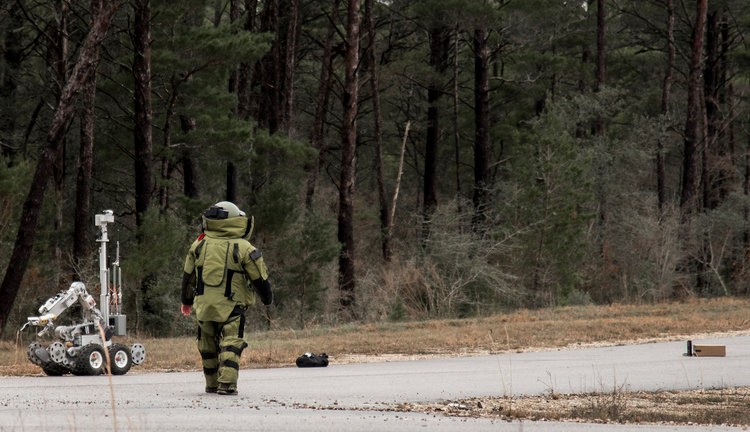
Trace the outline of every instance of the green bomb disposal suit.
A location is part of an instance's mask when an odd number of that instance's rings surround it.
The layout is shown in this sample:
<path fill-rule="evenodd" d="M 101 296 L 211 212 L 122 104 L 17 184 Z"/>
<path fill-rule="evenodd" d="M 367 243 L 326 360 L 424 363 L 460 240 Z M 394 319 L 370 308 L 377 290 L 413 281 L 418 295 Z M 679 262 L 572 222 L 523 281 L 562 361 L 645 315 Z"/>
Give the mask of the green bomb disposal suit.
<path fill-rule="evenodd" d="M 248 345 L 244 339 L 245 309 L 255 303 L 255 294 L 259 295 L 264 305 L 272 304 L 273 297 L 268 278 L 268 273 L 260 251 L 247 240 L 252 233 L 253 219 L 245 217 L 233 204 L 222 201 L 205 212 L 203 218 L 204 233 L 191 246 L 185 259 L 181 298 L 182 304 L 193 306 L 198 322 L 197 346 L 201 355 L 207 393 L 237 394 L 237 383 L 241 353 Z M 217 215 L 216 208 L 220 208 L 229 207 L 229 212 L 218 212 L 218 219 L 209 218 Z"/>

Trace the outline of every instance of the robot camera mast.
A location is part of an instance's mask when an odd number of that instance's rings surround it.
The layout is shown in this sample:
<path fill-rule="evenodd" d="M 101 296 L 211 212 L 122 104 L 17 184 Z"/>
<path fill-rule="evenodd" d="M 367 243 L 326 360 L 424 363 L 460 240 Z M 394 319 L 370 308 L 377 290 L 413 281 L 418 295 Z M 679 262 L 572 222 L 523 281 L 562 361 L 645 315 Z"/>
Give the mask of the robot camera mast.
<path fill-rule="evenodd" d="M 101 214 L 95 214 L 95 225 L 100 228 L 100 232 L 96 242 L 100 242 L 99 249 L 99 268 L 100 290 L 100 310 L 104 319 L 105 323 L 109 323 L 109 317 L 110 313 L 109 308 L 110 303 L 109 298 L 109 273 L 107 263 L 107 249 L 108 237 L 107 224 L 115 222 L 112 210 L 106 210 Z"/>

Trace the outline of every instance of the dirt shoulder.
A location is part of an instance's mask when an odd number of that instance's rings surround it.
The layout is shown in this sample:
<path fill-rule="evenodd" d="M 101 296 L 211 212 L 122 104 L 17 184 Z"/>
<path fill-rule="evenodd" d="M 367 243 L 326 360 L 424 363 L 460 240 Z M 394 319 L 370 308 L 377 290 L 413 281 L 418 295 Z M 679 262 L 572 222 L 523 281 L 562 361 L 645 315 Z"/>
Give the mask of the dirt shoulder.
<path fill-rule="evenodd" d="M 717 389 L 670 392 L 638 392 L 618 391 L 575 395 L 559 394 L 514 398 L 476 398 L 427 404 L 406 403 L 392 408 L 397 411 L 437 414 L 456 417 L 478 417 L 508 420 L 526 419 L 542 421 L 546 420 L 580 422 L 612 423 L 706 425 L 750 427 L 750 388 L 739 388 Z"/>

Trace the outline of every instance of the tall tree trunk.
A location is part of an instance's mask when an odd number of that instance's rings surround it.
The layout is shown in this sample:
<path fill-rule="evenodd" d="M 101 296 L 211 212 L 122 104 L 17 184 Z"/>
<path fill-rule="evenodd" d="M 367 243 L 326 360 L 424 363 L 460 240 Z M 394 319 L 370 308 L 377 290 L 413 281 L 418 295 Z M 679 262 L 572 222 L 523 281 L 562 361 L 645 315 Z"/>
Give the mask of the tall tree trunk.
<path fill-rule="evenodd" d="M 726 137 L 726 146 L 723 147 L 728 153 L 731 165 L 734 166 L 736 153 L 735 131 L 734 89 L 732 80 L 730 77 L 730 46 L 732 42 L 729 27 L 728 18 L 726 13 L 722 13 L 722 18 L 720 23 L 721 43 L 721 49 L 719 59 L 720 78 L 719 105 L 727 107 L 723 110 L 728 113 L 725 117 L 727 118 Z"/>
<path fill-rule="evenodd" d="M 54 63 L 52 69 L 54 73 L 53 79 L 58 83 L 57 90 L 58 101 L 61 96 L 64 86 L 67 81 L 69 48 L 68 27 L 69 3 L 64 0 L 58 0 L 55 5 L 57 22 L 54 31 L 52 51 L 52 56 Z M 56 233 L 62 232 L 64 224 L 64 207 L 66 200 L 65 194 L 66 164 L 67 145 L 66 138 L 63 138 L 57 154 L 52 172 L 54 180 L 54 205 L 55 211 L 53 227 Z M 56 283 L 60 283 L 62 278 L 61 270 L 63 266 L 65 241 L 58 236 L 54 242 L 54 262 L 51 266 L 53 277 Z"/>
<path fill-rule="evenodd" d="M 605 63 L 606 55 L 605 48 L 606 26 L 606 17 L 605 0 L 597 0 L 596 51 L 596 77 L 595 92 L 600 93 L 605 84 Z M 601 237 L 601 249 L 603 253 L 603 259 L 608 261 L 607 252 L 608 248 L 605 234 L 607 217 L 607 194 L 605 188 L 605 177 L 609 171 L 608 167 L 603 165 L 598 168 L 599 181 L 597 183 L 597 198 L 599 210 L 598 221 L 598 225 Z M 600 137 L 604 137 L 606 130 L 604 115 L 600 112 L 597 116 L 594 127 L 594 134 Z M 604 160 L 601 164 L 608 164 Z"/>
<path fill-rule="evenodd" d="M 6 162 L 10 163 L 20 149 L 20 143 L 16 136 L 17 121 L 19 114 L 17 108 L 17 90 L 20 77 L 23 54 L 23 44 L 22 33 L 17 30 L 23 27 L 23 15 L 19 2 L 11 2 L 8 8 L 8 28 L 4 35 L 3 67 L 0 71 L 2 78 L 0 85 L 0 98 L 3 102 L 0 106 L 0 155 L 7 158 Z"/>
<path fill-rule="evenodd" d="M 183 192 L 186 197 L 191 198 L 197 198 L 199 194 L 198 181 L 198 170 L 197 165 L 190 148 L 184 148 L 182 154 L 181 161 L 183 173 Z M 185 133 L 190 133 L 196 129 L 196 124 L 194 119 L 186 115 L 180 115 L 181 130 Z"/>
<path fill-rule="evenodd" d="M 154 182 L 153 171 L 152 100 L 151 64 L 151 13 L 150 0 L 134 0 L 134 22 L 133 41 L 134 55 L 133 64 L 134 86 L 134 159 L 135 194 L 135 204 L 136 226 L 139 228 L 143 226 L 146 213 L 149 209 L 153 192 Z M 153 302 L 150 301 L 152 288 L 156 283 L 156 277 L 154 273 L 145 274 L 140 283 L 140 298 L 146 300 L 139 302 L 143 312 L 151 314 L 158 314 Z M 143 242 L 141 230 L 137 229 L 137 238 L 139 243 Z M 140 328 L 141 322 L 139 312 L 135 327 Z"/>
<path fill-rule="evenodd" d="M 606 48 L 605 44 L 606 38 L 606 15 L 605 0 L 597 0 L 597 24 L 596 47 L 597 52 L 596 63 L 596 92 L 602 91 L 606 81 Z M 597 119 L 595 128 L 596 136 L 602 136 L 605 134 L 605 123 L 604 116 L 600 114 Z"/>
<path fill-rule="evenodd" d="M 297 42 L 300 30 L 299 17 L 300 0 L 289 0 L 288 17 L 288 23 L 286 35 L 285 69 L 283 75 L 283 93 L 282 116 L 282 128 L 287 130 L 291 127 L 294 96 L 294 75 L 296 66 L 297 46 Z"/>
<path fill-rule="evenodd" d="M 170 206 L 170 190 L 168 185 L 169 180 L 171 180 L 174 166 L 166 154 L 161 156 L 160 163 L 160 172 L 159 172 L 161 183 L 162 183 L 159 189 L 159 208 L 160 214 L 166 213 Z"/>
<path fill-rule="evenodd" d="M 74 270 L 74 280 L 81 280 L 82 276 L 79 272 L 81 263 L 89 254 L 92 249 L 90 238 L 90 226 L 92 219 L 91 203 L 93 166 L 93 155 L 95 140 L 94 129 L 95 125 L 96 73 L 91 79 L 83 83 L 81 93 L 80 126 L 80 141 L 78 165 L 76 184 L 76 202 L 74 216 L 74 226 L 73 257 L 75 265 Z M 92 18 L 98 11 L 91 10 Z M 99 66 L 94 64 L 95 69 Z"/>
<path fill-rule="evenodd" d="M 333 40 L 335 33 L 335 22 L 337 22 L 339 4 L 339 0 L 334 0 L 332 12 L 323 46 L 323 53 L 321 63 L 321 68 L 316 100 L 315 114 L 310 134 L 310 143 L 317 153 L 317 160 L 307 167 L 308 175 L 306 183 L 305 206 L 308 211 L 312 209 L 318 174 L 322 166 L 326 151 L 327 151 L 323 144 L 324 134 L 324 128 L 332 85 L 333 75 Z"/>
<path fill-rule="evenodd" d="M 730 193 L 731 187 L 735 176 L 733 159 L 732 112 L 731 101 L 727 100 L 729 85 L 727 75 L 729 43 L 728 25 L 727 21 L 719 7 L 714 7 L 707 13 L 706 36 L 706 62 L 704 68 L 704 90 L 706 125 L 707 147 L 705 154 L 709 162 L 707 176 L 709 180 L 709 189 L 706 193 L 705 208 L 714 209 L 721 205 Z"/>
<path fill-rule="evenodd" d="M 232 202 L 237 202 L 237 179 L 236 166 L 231 159 L 226 162 L 226 175 L 225 179 L 226 183 L 225 200 Z M 240 72 L 239 68 L 235 68 L 231 74 L 229 79 L 228 88 L 229 92 L 235 94 L 237 98 L 237 104 L 235 110 L 235 115 L 240 118 L 240 103 L 239 86 Z M 240 0 L 230 0 L 230 22 L 235 23 L 241 16 Z M 220 4 L 216 6 L 218 16 L 219 16 Z M 216 26 L 220 25 L 220 20 L 217 20 L 215 24 Z"/>
<path fill-rule="evenodd" d="M 377 180 L 380 213 L 381 249 L 382 256 L 385 261 L 390 261 L 391 255 L 390 237 L 388 234 L 388 228 L 390 224 L 390 217 L 389 204 L 387 199 L 383 169 L 382 144 L 382 120 L 379 89 L 378 70 L 378 66 L 376 58 L 376 34 L 373 21 L 374 7 L 373 0 L 365 0 L 365 11 L 364 18 L 368 36 L 367 61 L 370 72 L 370 85 L 372 97 L 373 109 L 373 117 L 374 123 L 373 130 L 375 142 L 375 164 Z"/>
<path fill-rule="evenodd" d="M 715 8 L 707 13 L 705 40 L 706 45 L 705 52 L 705 63 L 703 69 L 703 97 L 705 113 L 705 124 L 702 179 L 704 184 L 703 197 L 703 209 L 715 209 L 718 205 L 720 200 L 718 184 L 723 176 L 719 160 L 721 153 L 719 138 L 719 84 L 719 43 L 720 39 L 719 28 L 719 11 Z"/>
<path fill-rule="evenodd" d="M 490 98 L 489 73 L 488 69 L 489 65 L 488 33 L 486 29 L 476 29 L 473 36 L 474 52 L 474 104 L 475 124 L 474 157 L 474 180 L 473 203 L 474 207 L 473 228 L 478 230 L 485 219 L 484 213 L 488 197 L 490 144 L 489 129 L 489 106 Z"/>
<path fill-rule="evenodd" d="M 615 290 L 616 276 L 612 270 L 614 268 L 608 231 L 609 206 L 607 188 L 608 180 L 607 178 L 611 170 L 609 157 L 604 156 L 597 167 L 597 182 L 596 191 L 598 206 L 598 216 L 597 225 L 599 237 L 598 244 L 601 260 L 601 284 L 600 289 L 604 296 L 609 296 Z M 605 0 L 597 0 L 596 30 L 596 77 L 595 92 L 600 93 L 604 88 L 606 81 L 606 11 Z M 600 140 L 605 141 L 606 131 L 605 114 L 600 112 L 595 120 L 594 133 Z M 606 155 L 606 149 L 601 151 Z"/>
<path fill-rule="evenodd" d="M 238 105 L 237 110 L 238 116 L 242 119 L 249 119 L 252 113 L 252 104 L 250 98 L 250 84 L 252 65 L 243 62 L 240 65 L 237 83 Z M 250 32 L 255 32 L 257 7 L 258 0 L 244 0 L 246 17 L 245 16 L 244 30 Z"/>
<path fill-rule="evenodd" d="M 344 113 L 342 133 L 343 137 L 340 180 L 338 222 L 338 239 L 341 245 L 339 260 L 339 274 L 340 306 L 343 312 L 350 316 L 354 315 L 353 307 L 355 302 L 355 249 L 353 227 L 354 208 L 353 204 L 355 181 L 357 128 L 356 121 L 358 109 L 358 76 L 360 19 L 360 9 L 359 0 L 347 0 L 346 56 L 345 67 L 345 85 L 343 99 Z"/>
<path fill-rule="evenodd" d="M 92 79 L 83 84 L 81 95 L 80 130 L 80 143 L 76 184 L 76 201 L 74 215 L 73 257 L 75 265 L 75 280 L 82 280 L 79 273 L 81 263 L 91 252 L 90 229 L 92 219 L 91 202 L 92 179 L 93 169 L 94 129 L 94 114 L 96 90 L 96 75 Z"/>
<path fill-rule="evenodd" d="M 258 108 L 254 115 L 260 126 L 267 129 L 271 135 L 280 129 L 283 117 L 281 104 L 282 92 L 281 65 L 285 64 L 285 58 L 282 54 L 282 44 L 279 20 L 280 8 L 280 0 L 268 0 L 264 2 L 264 7 L 261 19 L 260 32 L 275 34 L 270 51 L 259 61 L 253 78 L 255 82 L 254 86 L 259 88 L 258 98 L 259 102 Z"/>
<path fill-rule="evenodd" d="M 236 167 L 234 163 L 229 160 L 226 165 L 226 181 L 225 200 L 235 203 L 237 202 L 237 176 Z"/>
<path fill-rule="evenodd" d="M 707 0 L 696 0 L 696 14 L 692 38 L 692 45 L 688 91 L 687 112 L 684 130 L 684 139 L 683 162 L 682 185 L 680 201 L 680 206 L 686 221 L 693 212 L 695 206 L 697 163 L 697 147 L 699 139 L 698 132 L 698 121 L 701 86 L 700 78 L 702 71 L 704 28 L 707 10 Z"/>
<path fill-rule="evenodd" d="M 141 226 L 145 214 L 149 207 L 153 190 L 153 160 L 151 85 L 151 17 L 150 0 L 134 0 L 134 34 L 133 38 L 134 50 L 133 72 L 134 76 L 134 114 L 135 118 L 134 137 L 135 212 L 137 226 Z"/>
<path fill-rule="evenodd" d="M 452 107 L 453 113 L 452 117 L 454 139 L 455 161 L 456 200 L 457 212 L 462 214 L 462 201 L 461 170 L 460 143 L 459 108 L 460 103 L 459 86 L 459 50 L 460 34 L 459 26 L 456 24 L 453 46 L 453 71 Z"/>
<path fill-rule="evenodd" d="M 666 0 L 667 16 L 666 28 L 667 44 L 667 62 L 663 79 L 661 105 L 661 113 L 665 119 L 665 121 L 669 121 L 670 116 L 671 90 L 673 78 L 673 74 L 676 51 L 674 35 L 675 16 L 673 0 Z M 660 136 L 657 142 L 656 159 L 656 168 L 658 209 L 661 214 L 665 206 L 666 195 L 664 149 L 664 139 Z"/>
<path fill-rule="evenodd" d="M 23 206 L 21 219 L 13 251 L 0 288 L 0 335 L 4 331 L 29 261 L 35 240 L 40 212 L 49 180 L 49 173 L 54 165 L 58 152 L 75 109 L 75 102 L 84 82 L 91 80 L 96 72 L 97 59 L 99 54 L 99 48 L 111 24 L 112 18 L 120 3 L 114 1 L 92 0 L 92 10 L 98 10 L 80 53 L 70 78 L 63 89 L 61 97 L 55 110 L 50 128 L 46 137 L 46 146 L 39 158 L 27 197 Z"/>
<path fill-rule="evenodd" d="M 423 181 L 423 236 L 426 240 L 429 235 L 431 218 L 437 206 L 437 165 L 440 134 L 439 121 L 439 109 L 438 104 L 442 91 L 438 76 L 444 72 L 446 63 L 446 52 L 445 45 L 447 40 L 446 29 L 443 25 L 437 25 L 430 30 L 429 41 L 429 61 L 435 72 L 436 77 L 430 80 L 427 97 L 428 101 L 427 122 L 425 145 L 425 155 Z"/>
<path fill-rule="evenodd" d="M 160 169 L 161 185 L 159 189 L 159 194 L 160 212 L 163 213 L 169 208 L 170 200 L 169 179 L 170 181 L 174 167 L 174 163 L 170 156 L 172 145 L 172 122 L 175 115 L 175 109 L 179 87 L 183 81 L 177 79 L 177 76 L 173 73 L 170 79 L 170 89 L 168 102 L 167 102 L 164 116 L 163 137 L 163 146 L 166 151 L 161 157 L 161 165 Z"/>

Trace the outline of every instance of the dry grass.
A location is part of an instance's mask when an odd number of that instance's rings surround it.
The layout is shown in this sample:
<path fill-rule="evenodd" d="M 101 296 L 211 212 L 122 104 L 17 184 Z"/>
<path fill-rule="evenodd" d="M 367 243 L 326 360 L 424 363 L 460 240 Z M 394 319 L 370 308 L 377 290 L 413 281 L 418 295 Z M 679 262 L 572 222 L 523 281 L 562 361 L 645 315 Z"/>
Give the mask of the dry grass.
<path fill-rule="evenodd" d="M 332 364 L 437 356 L 449 356 L 531 350 L 558 347 L 670 340 L 684 340 L 707 334 L 744 332 L 750 330 L 750 299 L 720 298 L 708 300 L 696 299 L 685 302 L 649 305 L 582 306 L 533 310 L 521 310 L 489 317 L 419 322 L 352 324 L 333 327 L 319 327 L 302 330 L 278 329 L 248 335 L 250 346 L 243 354 L 241 368 L 293 366 L 297 356 L 304 352 L 329 353 Z M 491 416 L 501 418 L 560 419 L 580 419 L 590 421 L 661 422 L 750 425 L 750 389 L 730 389 L 687 392 L 631 393 L 617 390 L 611 393 L 580 395 L 550 395 L 526 398 L 491 398 L 423 405 L 406 404 L 393 409 L 428 412 L 439 412 L 450 415 Z M 193 338 L 132 338 L 147 347 L 147 361 L 129 372 L 200 370 L 200 360 Z M 2 341 L 0 345 L 0 375 L 41 375 L 41 370 L 26 360 L 26 341 Z"/>
<path fill-rule="evenodd" d="M 282 329 L 252 333 L 247 338 L 251 346 L 243 353 L 242 368 L 292 366 L 297 356 L 304 352 L 327 352 L 333 363 L 368 361 L 395 356 L 445 356 L 532 350 L 536 349 L 608 343 L 619 343 L 685 339 L 700 334 L 750 330 L 747 312 L 750 308 L 750 300 L 721 298 L 716 299 L 652 305 L 581 306 L 535 310 L 523 310 L 481 318 L 395 323 L 352 324 L 335 327 L 318 327 L 304 330 Z M 199 370 L 200 360 L 192 337 L 131 339 L 145 345 L 147 352 L 147 361 L 131 371 Z M 30 375 L 42 372 L 26 360 L 26 341 L 0 341 L 0 375 Z"/>

